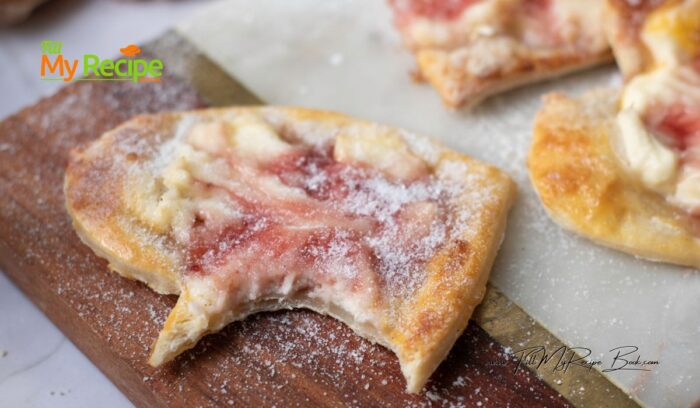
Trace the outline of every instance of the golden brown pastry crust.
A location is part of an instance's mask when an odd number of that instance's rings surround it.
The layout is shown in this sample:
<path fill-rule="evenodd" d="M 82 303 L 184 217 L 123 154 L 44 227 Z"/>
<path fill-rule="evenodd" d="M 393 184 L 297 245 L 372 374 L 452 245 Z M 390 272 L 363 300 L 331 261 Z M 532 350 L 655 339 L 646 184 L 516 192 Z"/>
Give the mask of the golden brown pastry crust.
<path fill-rule="evenodd" d="M 65 184 L 66 206 L 80 237 L 99 255 L 109 260 L 111 268 L 128 278 L 142 280 L 160 293 L 181 293 L 178 303 L 166 322 L 151 358 L 151 364 L 160 365 L 193 345 L 204 333 L 217 331 L 227 324 L 259 311 L 296 307 L 305 307 L 334 316 L 347 324 L 361 335 L 386 346 L 397 354 L 410 392 L 419 392 L 466 326 L 473 310 L 482 299 L 491 266 L 504 233 L 507 212 L 514 198 L 515 186 L 507 175 L 493 167 L 447 149 L 435 142 L 413 136 L 403 131 L 358 120 L 337 113 L 291 108 L 264 107 L 260 108 L 231 108 L 140 116 L 107 133 L 87 148 L 74 152 L 67 169 Z M 183 285 L 178 272 L 183 262 L 168 237 L 157 234 L 134 221 L 121 198 L 130 192 L 123 185 L 124 176 L 134 161 L 147 161 L 158 146 L 173 137 L 178 123 L 186 117 L 214 118 L 251 112 L 260 115 L 275 126 L 280 133 L 309 142 L 340 133 L 352 128 L 351 134 L 392 134 L 400 136 L 415 153 L 428 163 L 432 171 L 458 181 L 469 179 L 473 183 L 453 205 L 469 210 L 471 215 L 469 235 L 445 245 L 428 263 L 424 282 L 410 298 L 385 294 L 387 312 L 381 320 L 369 323 L 357 322 L 346 311 L 299 297 L 271 301 L 263 299 L 233 313 L 218 315 L 204 321 L 189 306 L 193 296 L 191 288 Z M 466 164 L 459 170 L 441 168 L 454 163 Z M 165 254 L 157 248 L 166 248 Z"/>
<path fill-rule="evenodd" d="M 490 96 L 527 84 L 541 81 L 547 79 L 551 79 L 607 62 L 611 60 L 608 49 L 593 55 L 576 55 L 565 53 L 559 55 L 522 57 L 508 70 L 482 78 L 470 75 L 464 67 L 456 66 L 450 62 L 450 52 L 441 50 L 422 50 L 415 53 L 419 70 L 421 74 L 440 94 L 445 105 L 454 108 L 463 105 L 468 108 L 477 105 Z"/>
<path fill-rule="evenodd" d="M 482 0 L 469 5 L 456 18 L 445 20 L 439 17 L 418 16 L 415 23 L 405 15 L 399 0 L 389 0 L 397 14 L 397 24 L 406 44 L 415 55 L 418 69 L 417 79 L 429 82 L 439 93 L 445 105 L 452 108 L 462 106 L 473 107 L 492 95 L 526 84 L 552 78 L 610 61 L 611 54 L 606 41 L 602 21 L 602 0 L 590 1 L 588 7 L 574 7 L 571 0 L 560 0 L 529 4 L 525 1 L 511 0 Z M 558 45 L 533 45 L 530 38 L 538 34 L 529 34 L 528 30 L 555 30 L 555 25 L 560 32 L 551 32 L 548 37 L 560 37 Z M 557 21 L 540 21 L 533 25 L 530 16 L 525 15 L 527 8 L 549 7 L 549 17 Z M 475 12 L 479 17 L 460 20 L 474 9 L 482 6 L 494 8 L 489 12 Z M 451 7 L 448 1 L 429 2 L 433 8 Z M 566 17 L 553 15 L 556 6 L 568 11 Z M 414 25 L 421 27 L 414 30 Z M 499 24 L 504 27 L 495 28 Z"/>
<path fill-rule="evenodd" d="M 139 160 L 135 153 L 120 151 L 119 143 L 123 141 L 123 137 L 140 138 L 144 144 L 155 145 L 159 133 L 170 131 L 176 118 L 176 114 L 162 114 L 157 117 L 138 117 L 107 133 L 87 148 L 74 150 L 65 177 L 64 184 L 67 211 L 80 238 L 100 256 L 108 260 L 110 268 L 128 278 L 143 281 L 160 294 L 177 294 L 181 291 L 177 273 L 179 260 L 174 247 L 167 252 L 162 251 L 169 245 L 154 245 L 158 238 L 130 220 L 128 213 L 123 206 L 121 180 L 124 161 Z"/>
<path fill-rule="evenodd" d="M 692 217 L 667 202 L 660 194 L 650 191 L 625 173 L 610 142 L 610 133 L 616 131 L 615 122 L 617 93 L 613 91 L 593 91 L 578 99 L 572 99 L 560 94 L 549 94 L 535 120 L 533 139 L 528 158 L 528 167 L 531 180 L 544 206 L 552 218 L 563 227 L 605 245 L 643 258 L 700 268 L 700 219 Z"/>

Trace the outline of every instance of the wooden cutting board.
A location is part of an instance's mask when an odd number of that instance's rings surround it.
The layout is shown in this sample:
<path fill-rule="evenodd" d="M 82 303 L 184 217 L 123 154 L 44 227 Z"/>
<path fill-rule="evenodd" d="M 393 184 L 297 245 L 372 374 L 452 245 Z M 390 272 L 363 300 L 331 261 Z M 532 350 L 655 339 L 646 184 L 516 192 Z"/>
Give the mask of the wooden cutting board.
<path fill-rule="evenodd" d="M 490 406 L 571 406 L 562 394 L 581 407 L 597 400 L 570 392 L 581 383 L 609 387 L 604 398 L 623 403 L 629 401 L 617 388 L 595 376 L 581 380 L 552 380 L 548 374 L 541 375 L 559 390 L 554 390 L 527 368 L 516 370 L 517 361 L 480 327 L 472 321 L 422 395 L 407 395 L 396 358 L 387 350 L 357 337 L 350 329 L 330 318 L 304 310 L 261 314 L 205 338 L 197 347 L 160 370 L 146 365 L 150 347 L 176 298 L 156 294 L 143 285 L 109 272 L 105 261 L 97 257 L 76 237 L 64 208 L 62 188 L 64 171 L 70 149 L 93 139 L 126 119 L 140 113 L 188 109 L 227 104 L 255 104 L 259 101 L 172 31 L 144 48 L 145 53 L 165 60 L 166 74 L 160 83 L 136 84 L 129 82 L 77 82 L 0 122 L 0 268 L 137 406 L 382 406 L 441 405 Z M 537 341 L 556 341 L 523 313 L 490 289 L 485 305 L 474 317 L 502 343 L 514 342 L 526 330 L 545 333 Z M 513 319 L 523 324 L 513 326 Z"/>

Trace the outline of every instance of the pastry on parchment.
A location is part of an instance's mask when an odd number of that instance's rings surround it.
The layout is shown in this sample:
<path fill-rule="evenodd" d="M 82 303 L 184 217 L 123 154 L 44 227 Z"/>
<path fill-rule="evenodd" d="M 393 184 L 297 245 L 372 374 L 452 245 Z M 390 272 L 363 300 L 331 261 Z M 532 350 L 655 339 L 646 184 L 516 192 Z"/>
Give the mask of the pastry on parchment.
<path fill-rule="evenodd" d="M 110 262 L 110 267 L 125 277 L 141 280 L 160 293 L 180 294 L 155 344 L 149 362 L 155 366 L 168 362 L 210 333 L 258 311 L 305 307 L 338 318 L 363 337 L 388 347 L 397 355 L 410 392 L 419 392 L 464 329 L 472 312 L 482 298 L 492 262 L 503 237 L 507 213 L 516 190 L 512 180 L 496 168 L 447 149 L 433 141 L 403 131 L 332 113 L 294 108 L 264 107 L 216 109 L 142 116 L 131 119 L 71 156 L 65 180 L 66 205 L 81 240 Z"/>
<path fill-rule="evenodd" d="M 474 106 L 489 96 L 528 83 L 553 77 L 611 60 L 611 56 L 602 21 L 603 0 L 390 0 L 396 23 L 407 45 L 414 53 L 417 61 L 419 78 L 427 80 L 438 92 L 447 106 L 456 107 L 461 105 Z"/>
<path fill-rule="evenodd" d="M 531 180 L 549 214 L 561 225 L 601 243 L 644 258 L 700 268 L 700 41 L 700 0 L 637 2 L 635 8 L 623 1 L 611 0 L 606 11 L 613 48 L 626 78 L 622 91 L 595 91 L 576 99 L 557 94 L 548 96 L 535 121 L 533 140 L 528 160 Z"/>

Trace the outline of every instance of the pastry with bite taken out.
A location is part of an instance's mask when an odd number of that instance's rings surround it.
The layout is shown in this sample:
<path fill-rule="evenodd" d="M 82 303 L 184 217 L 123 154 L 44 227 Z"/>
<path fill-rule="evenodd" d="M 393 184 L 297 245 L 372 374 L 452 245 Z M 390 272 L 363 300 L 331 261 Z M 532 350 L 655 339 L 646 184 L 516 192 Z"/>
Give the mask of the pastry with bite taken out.
<path fill-rule="evenodd" d="M 501 240 L 515 188 L 509 177 L 494 167 L 449 150 L 434 141 L 404 131 L 328 112 L 278 107 L 214 109 L 137 117 L 110 131 L 85 148 L 72 153 L 65 180 L 66 205 L 79 236 L 120 275 L 144 282 L 159 293 L 180 295 L 154 345 L 149 363 L 159 367 L 195 345 L 202 337 L 256 312 L 303 307 L 338 318 L 361 336 L 390 348 L 398 357 L 409 392 L 419 392 L 465 328 L 474 308 L 481 301 L 490 269 Z"/>

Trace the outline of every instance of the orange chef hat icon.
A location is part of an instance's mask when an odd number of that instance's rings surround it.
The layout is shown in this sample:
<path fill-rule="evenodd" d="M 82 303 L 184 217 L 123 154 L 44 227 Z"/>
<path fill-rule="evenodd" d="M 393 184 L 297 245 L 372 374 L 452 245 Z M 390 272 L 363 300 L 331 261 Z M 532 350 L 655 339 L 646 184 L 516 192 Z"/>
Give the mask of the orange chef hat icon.
<path fill-rule="evenodd" d="M 120 47 L 120 52 L 126 56 L 127 57 L 131 57 L 141 53 L 141 49 L 136 45 L 134 44 L 130 44 L 125 47 L 121 48 Z"/>

